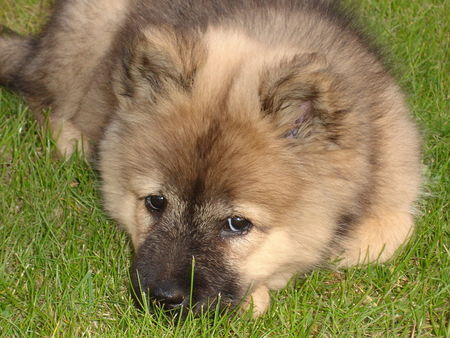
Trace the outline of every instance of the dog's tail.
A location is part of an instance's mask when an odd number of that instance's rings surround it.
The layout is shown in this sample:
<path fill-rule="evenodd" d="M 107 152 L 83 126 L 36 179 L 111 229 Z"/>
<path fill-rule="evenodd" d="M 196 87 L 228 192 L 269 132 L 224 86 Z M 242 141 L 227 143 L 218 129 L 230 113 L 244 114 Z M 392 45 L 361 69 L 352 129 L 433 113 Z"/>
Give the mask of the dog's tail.
<path fill-rule="evenodd" d="M 23 37 L 4 26 L 0 25 L 0 86 L 5 86 L 17 91 L 15 82 L 32 48 L 32 39 L 30 38 Z"/>

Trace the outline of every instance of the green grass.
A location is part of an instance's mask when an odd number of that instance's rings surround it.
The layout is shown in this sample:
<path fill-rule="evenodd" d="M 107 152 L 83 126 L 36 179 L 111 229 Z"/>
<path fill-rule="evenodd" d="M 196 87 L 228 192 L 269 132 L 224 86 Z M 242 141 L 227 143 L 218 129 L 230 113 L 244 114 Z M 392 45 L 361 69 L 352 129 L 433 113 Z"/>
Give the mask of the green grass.
<path fill-rule="evenodd" d="M 450 299 L 449 204 L 450 142 L 448 94 L 449 58 L 449 2 L 438 0 L 415 1 L 405 0 L 366 0 L 359 6 L 363 16 L 382 44 L 390 47 L 392 60 L 402 85 L 409 94 L 411 106 L 417 120 L 423 129 L 425 174 L 427 180 L 424 197 L 419 206 L 421 214 L 417 221 L 417 232 L 402 254 L 389 264 L 347 270 L 342 272 L 317 271 L 303 279 L 293 281 L 289 287 L 272 295 L 273 305 L 267 315 L 257 320 L 231 314 L 206 316 L 178 321 L 169 318 L 160 313 L 140 313 L 133 307 L 128 288 L 128 268 L 131 251 L 128 239 L 102 211 L 97 175 L 82 159 L 75 157 L 65 161 L 54 160 L 54 146 L 48 135 L 37 126 L 22 99 L 0 88 L 0 334 L 6 336 L 77 336 L 81 335 L 114 336 L 298 336 L 314 335 L 323 336 L 450 336 L 449 319 Z M 0 0 L 0 21 L 21 32 L 37 31 L 50 1 L 26 0 Z"/>

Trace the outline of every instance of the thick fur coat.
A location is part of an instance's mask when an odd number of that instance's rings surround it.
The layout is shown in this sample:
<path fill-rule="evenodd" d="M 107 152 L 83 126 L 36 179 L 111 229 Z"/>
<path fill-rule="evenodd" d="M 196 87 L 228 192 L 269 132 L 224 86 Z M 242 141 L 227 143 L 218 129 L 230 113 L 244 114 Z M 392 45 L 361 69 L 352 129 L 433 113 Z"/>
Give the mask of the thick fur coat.
<path fill-rule="evenodd" d="M 130 235 L 135 251 L 132 274 L 139 299 L 142 291 L 168 307 L 187 306 L 189 298 L 198 307 L 220 300 L 222 304 L 253 304 L 255 315 L 264 312 L 269 303 L 268 290 L 282 288 L 293 275 L 306 272 L 335 260 L 341 268 L 374 261 L 385 262 L 409 237 L 413 229 L 412 206 L 417 197 L 420 183 L 419 138 L 401 91 L 371 46 L 336 2 L 297 0 L 192 0 L 188 1 L 100 0 L 92 1 L 64 0 L 57 3 L 53 16 L 41 35 L 29 39 L 8 33 L 0 34 L 0 84 L 22 92 L 41 123 L 43 109 L 51 108 L 49 124 L 61 155 L 68 155 L 77 149 L 98 158 L 106 209 Z"/>

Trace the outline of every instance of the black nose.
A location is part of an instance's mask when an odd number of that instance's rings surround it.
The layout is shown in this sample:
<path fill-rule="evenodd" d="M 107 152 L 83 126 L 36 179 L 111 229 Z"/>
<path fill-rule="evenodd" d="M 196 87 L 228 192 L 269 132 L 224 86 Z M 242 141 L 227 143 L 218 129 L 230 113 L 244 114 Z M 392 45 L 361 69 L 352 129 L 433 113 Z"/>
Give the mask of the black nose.
<path fill-rule="evenodd" d="M 185 290 L 177 282 L 168 280 L 170 281 L 163 281 L 159 282 L 157 286 L 151 290 L 151 298 L 155 300 L 166 308 L 171 309 L 184 305 L 185 305 L 186 295 Z"/>

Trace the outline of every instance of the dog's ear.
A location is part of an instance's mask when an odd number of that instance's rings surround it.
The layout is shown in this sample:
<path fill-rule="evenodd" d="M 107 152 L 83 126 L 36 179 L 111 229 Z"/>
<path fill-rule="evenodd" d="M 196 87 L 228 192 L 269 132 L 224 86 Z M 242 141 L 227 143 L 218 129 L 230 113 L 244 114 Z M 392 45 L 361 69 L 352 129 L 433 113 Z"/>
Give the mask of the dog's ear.
<path fill-rule="evenodd" d="M 315 54 L 302 54 L 281 62 L 276 66 L 263 70 L 260 92 L 261 106 L 264 117 L 272 119 L 279 131 L 280 137 L 292 139 L 308 140 L 314 138 L 322 137 L 326 134 L 329 139 L 333 139 L 339 131 L 337 127 L 339 123 L 351 109 L 352 104 L 349 99 L 348 89 L 341 77 L 331 71 L 325 59 Z"/>
<path fill-rule="evenodd" d="M 170 30 L 158 29 L 148 29 L 142 33 L 131 43 L 131 47 L 123 52 L 121 56 L 121 66 L 119 72 L 118 78 L 120 86 L 115 92 L 120 96 L 135 98 L 140 97 L 154 102 L 160 96 L 174 88 L 183 91 L 189 90 L 192 85 L 193 78 L 201 58 L 201 48 L 192 37 L 186 37 L 181 34 L 177 34 Z"/>

